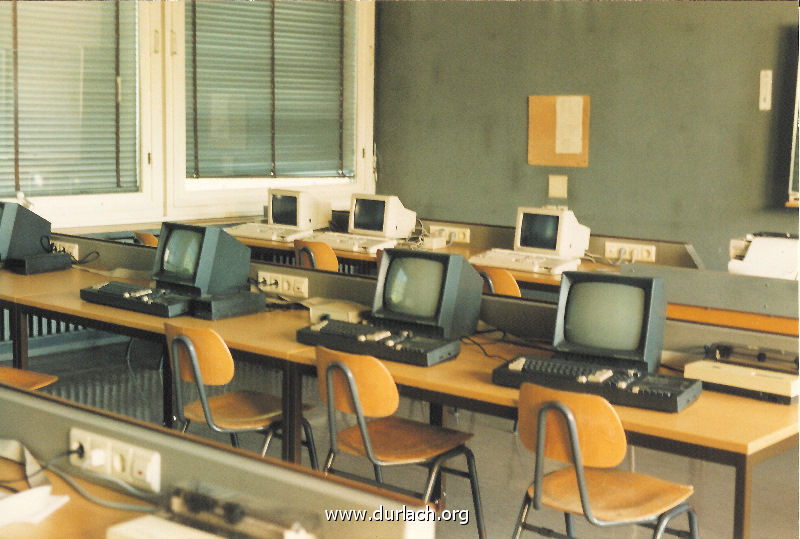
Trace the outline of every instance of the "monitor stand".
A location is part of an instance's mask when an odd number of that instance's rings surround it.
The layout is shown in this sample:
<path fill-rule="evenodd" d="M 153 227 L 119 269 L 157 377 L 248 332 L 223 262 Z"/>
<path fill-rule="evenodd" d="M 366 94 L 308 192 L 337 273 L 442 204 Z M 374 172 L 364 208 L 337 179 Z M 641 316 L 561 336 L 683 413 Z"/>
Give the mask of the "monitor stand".
<path fill-rule="evenodd" d="M 266 295 L 262 292 L 239 291 L 223 295 L 204 295 L 192 299 L 191 315 L 195 317 L 208 320 L 213 320 L 265 311 L 266 301 Z"/>
<path fill-rule="evenodd" d="M 5 261 L 5 267 L 15 273 L 28 275 L 63 270 L 71 267 L 72 263 L 71 256 L 67 253 L 59 252 L 57 253 L 40 253 L 16 259 L 9 259 Z"/>

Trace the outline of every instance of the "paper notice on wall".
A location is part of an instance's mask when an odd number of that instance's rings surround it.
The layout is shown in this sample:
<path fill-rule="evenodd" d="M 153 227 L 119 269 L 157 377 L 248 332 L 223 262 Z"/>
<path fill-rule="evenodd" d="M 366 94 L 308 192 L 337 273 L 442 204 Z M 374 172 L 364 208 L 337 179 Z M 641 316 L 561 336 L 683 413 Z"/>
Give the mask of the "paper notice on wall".
<path fill-rule="evenodd" d="M 556 100 L 556 129 L 555 154 L 580 154 L 583 149 L 582 131 L 583 115 L 583 102 L 584 100 L 582 96 L 559 96 Z"/>

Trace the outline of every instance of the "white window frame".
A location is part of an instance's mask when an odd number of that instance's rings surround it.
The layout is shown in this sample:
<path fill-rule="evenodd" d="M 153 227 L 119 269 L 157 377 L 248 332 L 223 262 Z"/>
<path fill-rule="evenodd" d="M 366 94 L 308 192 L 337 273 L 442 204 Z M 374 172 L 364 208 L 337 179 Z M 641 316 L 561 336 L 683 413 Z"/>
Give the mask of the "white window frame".
<path fill-rule="evenodd" d="M 163 216 L 163 189 L 153 174 L 162 151 L 160 144 L 155 143 L 159 137 L 159 121 L 154 121 L 161 116 L 161 92 L 152 91 L 161 85 L 160 70 L 153 68 L 153 63 L 158 64 L 159 52 L 153 40 L 145 37 L 157 34 L 161 23 L 161 14 L 156 3 L 140 2 L 138 6 L 139 12 L 139 43 L 140 108 L 141 114 L 139 140 L 140 147 L 139 180 L 139 191 L 132 193 L 55 196 L 31 196 L 24 199 L 31 203 L 30 209 L 50 221 L 54 229 L 78 226 L 89 226 L 107 224 L 160 221 Z"/>
<path fill-rule="evenodd" d="M 166 26 L 170 31 L 172 49 L 166 65 L 165 88 L 167 106 L 165 174 L 168 178 L 166 195 L 166 212 L 170 217 L 183 219 L 194 218 L 260 215 L 267 200 L 268 188 L 275 187 L 308 190 L 331 201 L 334 209 L 348 209 L 352 193 L 375 193 L 373 157 L 374 45 L 374 2 L 354 2 L 357 10 L 357 60 L 355 174 L 353 180 L 341 178 L 251 178 L 223 179 L 186 177 L 185 90 L 184 3 L 167 3 Z"/>
<path fill-rule="evenodd" d="M 309 190 L 331 201 L 334 209 L 348 209 L 351 193 L 375 193 L 375 179 L 373 141 L 374 66 L 374 32 L 375 6 L 373 1 L 354 2 L 357 8 L 357 61 L 355 171 L 354 179 L 332 178 L 287 178 L 205 179 L 186 178 L 185 121 L 184 2 L 155 2 L 139 1 L 140 142 L 139 191 L 134 193 L 27 197 L 33 211 L 51 221 L 54 229 L 69 232 L 70 228 L 147 223 L 175 220 L 262 215 L 269 187 L 276 187 Z"/>

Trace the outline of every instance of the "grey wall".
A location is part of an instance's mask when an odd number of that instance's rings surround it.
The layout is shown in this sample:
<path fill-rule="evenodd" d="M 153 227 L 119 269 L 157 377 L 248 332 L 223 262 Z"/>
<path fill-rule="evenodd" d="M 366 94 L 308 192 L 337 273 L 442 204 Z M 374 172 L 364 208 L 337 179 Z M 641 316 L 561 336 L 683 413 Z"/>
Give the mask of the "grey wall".
<path fill-rule="evenodd" d="M 759 230 L 797 232 L 797 210 L 785 209 L 797 63 L 798 10 L 795 2 L 378 2 L 376 26 L 376 140 L 378 151 L 378 192 L 398 194 L 406 206 L 427 218 L 512 226 L 517 206 L 563 202 L 547 198 L 547 174 L 566 174 L 569 178 L 569 206 L 595 233 L 692 242 L 708 268 L 726 269 L 729 238 Z M 538 94 L 587 94 L 592 97 L 588 168 L 528 166 L 527 161 L 527 96 Z M 767 112 L 758 111 L 759 71 L 774 70 L 773 109 Z"/>

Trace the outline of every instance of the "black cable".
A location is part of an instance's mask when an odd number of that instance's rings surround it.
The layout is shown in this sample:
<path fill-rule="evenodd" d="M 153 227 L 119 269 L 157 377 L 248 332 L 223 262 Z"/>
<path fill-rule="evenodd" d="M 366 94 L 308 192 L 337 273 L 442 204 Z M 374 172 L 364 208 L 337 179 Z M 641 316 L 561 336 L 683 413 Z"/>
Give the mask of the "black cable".
<path fill-rule="evenodd" d="M 503 356 L 498 355 L 489 353 L 483 345 L 472 338 L 468 336 L 461 339 L 465 344 L 469 345 L 473 345 L 479 348 L 485 357 L 493 359 L 499 359 L 505 362 L 510 362 L 513 358 L 507 358 Z M 501 342 L 498 341 L 492 344 L 498 344 Z"/>

